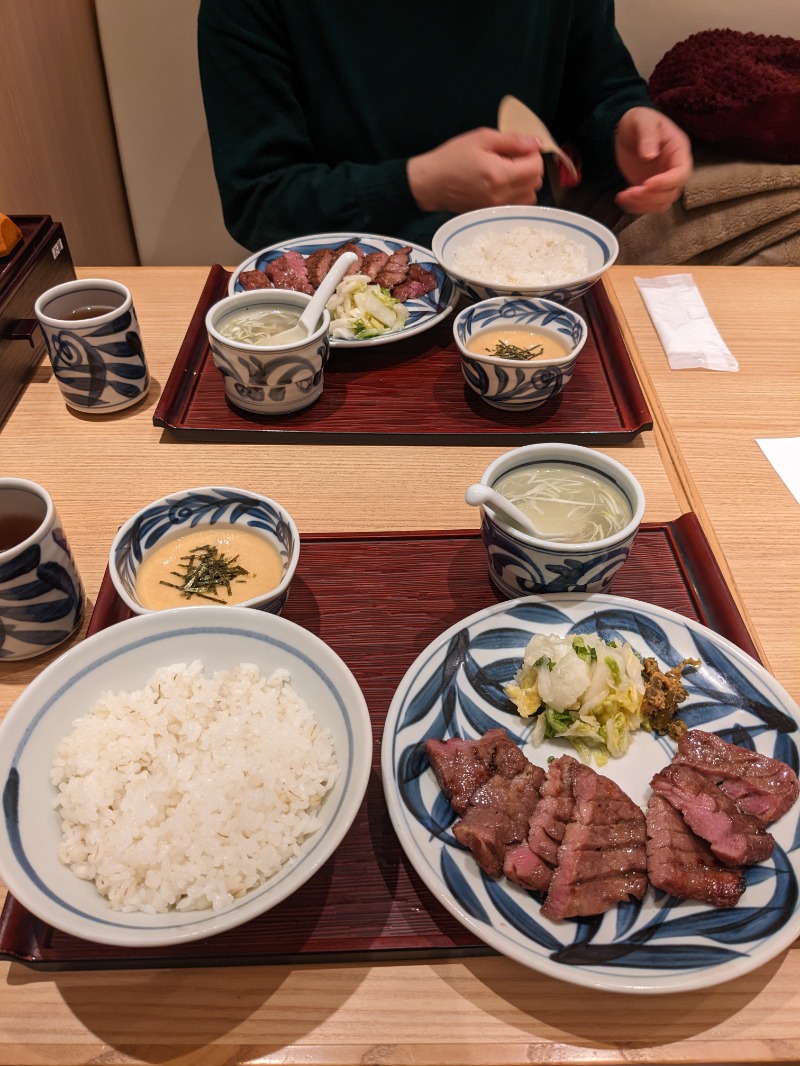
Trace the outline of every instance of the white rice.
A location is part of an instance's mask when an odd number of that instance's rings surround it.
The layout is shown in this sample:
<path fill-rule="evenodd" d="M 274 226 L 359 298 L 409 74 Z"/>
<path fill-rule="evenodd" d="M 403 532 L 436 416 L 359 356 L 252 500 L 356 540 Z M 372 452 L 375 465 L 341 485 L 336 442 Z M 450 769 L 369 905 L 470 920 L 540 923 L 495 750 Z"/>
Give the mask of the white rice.
<path fill-rule="evenodd" d="M 499 235 L 488 233 L 476 236 L 471 242 L 453 251 L 453 265 L 458 274 L 489 285 L 528 286 L 534 287 L 564 283 L 583 277 L 589 273 L 588 257 L 583 247 L 573 240 L 527 226 L 517 226 Z"/>
<path fill-rule="evenodd" d="M 113 910 L 153 912 L 220 909 L 262 883 L 298 855 L 303 840 L 320 827 L 316 813 L 339 773 L 331 733 L 317 724 L 307 704 L 291 687 L 288 672 L 279 669 L 266 679 L 252 663 L 206 677 L 201 661 L 161 668 L 140 692 L 105 692 L 93 709 L 75 722 L 72 733 L 61 742 L 50 777 L 60 792 L 54 804 L 62 816 L 61 860 L 79 877 L 93 882 Z"/>

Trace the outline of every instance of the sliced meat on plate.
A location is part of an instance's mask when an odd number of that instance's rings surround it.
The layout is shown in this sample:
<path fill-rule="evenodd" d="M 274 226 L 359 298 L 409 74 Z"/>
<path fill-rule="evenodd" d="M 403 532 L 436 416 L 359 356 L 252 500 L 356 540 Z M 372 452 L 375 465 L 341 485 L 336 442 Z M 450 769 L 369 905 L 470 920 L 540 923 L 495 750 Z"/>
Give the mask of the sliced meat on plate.
<path fill-rule="evenodd" d="M 708 843 L 714 855 L 725 864 L 734 867 L 758 863 L 771 856 L 775 840 L 756 817 L 739 811 L 734 801 L 704 774 L 690 765 L 674 762 L 653 777 L 650 784 L 654 792 L 666 799 L 681 812 L 690 829 Z"/>
<path fill-rule="evenodd" d="M 646 853 L 645 849 L 646 833 L 644 813 L 614 781 L 579 763 L 573 779 L 574 804 L 573 820 L 567 825 L 558 854 L 558 861 L 541 913 L 555 919 L 597 915 L 632 897 L 641 899 L 647 890 Z"/>
<path fill-rule="evenodd" d="M 788 811 L 800 795 L 800 784 L 794 771 L 785 763 L 723 740 L 715 734 L 699 730 L 690 730 L 680 739 L 673 763 L 690 765 L 722 789 L 736 804 L 740 811 L 758 818 L 763 825 L 768 825 Z"/>
<path fill-rule="evenodd" d="M 239 276 L 239 281 L 243 290 L 250 291 L 258 289 L 267 289 L 273 287 L 272 283 L 267 275 L 262 271 L 258 270 L 242 271 Z"/>
<path fill-rule="evenodd" d="M 680 813 L 662 796 L 654 795 L 649 798 L 646 813 L 647 835 L 647 867 L 652 885 L 677 898 L 704 902 L 717 907 L 731 907 L 737 903 L 745 889 L 745 883 L 740 868 L 726 866 L 715 858 L 708 844 L 693 833 Z"/>

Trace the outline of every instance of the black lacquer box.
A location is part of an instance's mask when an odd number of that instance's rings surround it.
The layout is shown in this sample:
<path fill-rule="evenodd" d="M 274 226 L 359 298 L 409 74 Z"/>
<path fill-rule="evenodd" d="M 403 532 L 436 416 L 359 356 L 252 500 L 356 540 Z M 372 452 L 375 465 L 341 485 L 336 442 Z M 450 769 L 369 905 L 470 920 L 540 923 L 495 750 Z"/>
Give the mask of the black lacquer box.
<path fill-rule="evenodd" d="M 75 278 L 74 267 L 62 225 L 53 221 L 49 215 L 10 215 L 22 233 L 22 239 L 8 254 L 0 259 L 0 426 L 5 421 L 44 354 L 44 340 L 35 318 L 34 307 L 36 299 L 50 287 Z"/>

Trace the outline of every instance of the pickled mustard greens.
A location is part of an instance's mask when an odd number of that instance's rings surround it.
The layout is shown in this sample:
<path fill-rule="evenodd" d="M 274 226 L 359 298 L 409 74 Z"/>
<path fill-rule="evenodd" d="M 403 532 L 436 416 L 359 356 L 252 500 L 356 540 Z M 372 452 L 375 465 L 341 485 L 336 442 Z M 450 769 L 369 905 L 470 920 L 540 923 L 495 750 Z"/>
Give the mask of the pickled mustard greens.
<path fill-rule="evenodd" d="M 512 681 L 506 684 L 505 690 L 523 718 L 536 717 L 530 743 L 538 747 L 546 738 L 563 737 L 573 745 L 583 761 L 604 764 L 609 756 L 619 757 L 629 748 L 633 735 L 642 725 L 642 705 L 646 689 L 641 660 L 627 642 L 605 641 L 593 634 L 571 637 L 535 634 L 526 648 L 521 666 Z"/>
<path fill-rule="evenodd" d="M 530 519 L 543 539 L 567 543 L 588 543 L 609 537 L 623 529 L 632 519 L 632 509 L 622 491 L 603 475 L 569 463 L 533 463 L 504 474 L 492 487 L 514 504 Z"/>

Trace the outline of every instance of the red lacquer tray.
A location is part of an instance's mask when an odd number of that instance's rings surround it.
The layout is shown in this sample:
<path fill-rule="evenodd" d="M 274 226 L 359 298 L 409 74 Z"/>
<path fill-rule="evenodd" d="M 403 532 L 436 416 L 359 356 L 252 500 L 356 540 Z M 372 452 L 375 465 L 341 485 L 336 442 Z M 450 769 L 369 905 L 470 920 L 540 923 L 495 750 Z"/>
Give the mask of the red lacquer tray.
<path fill-rule="evenodd" d="M 605 288 L 599 282 L 575 306 L 589 324 L 589 335 L 568 388 L 539 408 L 525 413 L 505 413 L 486 404 L 464 385 L 452 332 L 452 315 L 425 332 L 381 346 L 332 348 L 321 398 L 306 410 L 278 417 L 252 416 L 233 407 L 225 398 L 221 375 L 214 365 L 207 342 L 205 316 L 210 306 L 226 295 L 230 273 L 217 264 L 211 270 L 177 358 L 153 416 L 154 423 L 189 439 L 302 443 L 334 440 L 338 443 L 522 443 L 539 434 L 550 440 L 574 440 L 588 437 L 623 441 L 652 426 L 652 419 Z"/>
<path fill-rule="evenodd" d="M 366 798 L 348 835 L 322 870 L 289 899 L 259 919 L 205 941 L 165 948 L 119 949 L 79 940 L 49 928 L 9 896 L 0 919 L 0 956 L 44 969 L 158 967 L 370 958 L 444 956 L 493 953 L 436 902 L 406 860 L 389 821 L 380 780 L 380 743 L 386 714 L 395 689 L 416 656 L 453 623 L 498 601 L 487 575 L 485 551 L 477 533 L 405 533 L 378 535 L 307 535 L 284 615 L 319 635 L 349 664 L 361 686 L 370 709 L 374 735 L 373 771 Z M 673 523 L 642 525 L 627 564 L 616 574 L 610 592 L 654 603 L 703 623 L 756 657 L 756 652 L 695 516 L 688 514 Z M 128 617 L 106 574 L 90 624 L 90 633 Z"/>

